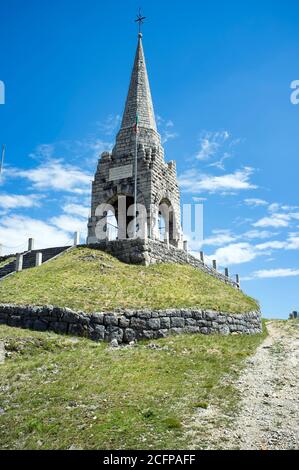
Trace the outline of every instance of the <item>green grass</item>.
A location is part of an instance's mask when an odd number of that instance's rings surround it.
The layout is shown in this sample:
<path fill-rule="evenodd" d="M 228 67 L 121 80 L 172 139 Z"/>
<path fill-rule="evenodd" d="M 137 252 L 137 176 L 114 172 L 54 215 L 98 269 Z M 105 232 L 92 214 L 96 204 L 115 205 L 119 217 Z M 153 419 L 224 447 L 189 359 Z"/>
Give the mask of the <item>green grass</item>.
<path fill-rule="evenodd" d="M 6 302 L 24 304 L 50 304 L 67 307 L 88 312 L 97 311 L 108 311 L 119 307 L 128 308 L 152 308 L 156 309 L 171 308 L 197 307 L 235 313 L 241 313 L 259 309 L 257 302 L 231 286 L 227 285 L 207 274 L 188 265 L 166 264 L 154 265 L 147 267 L 125 264 L 103 252 L 86 248 L 77 248 L 44 265 L 18 273 L 0 282 L 0 302 Z"/>
<path fill-rule="evenodd" d="M 207 409 L 208 407 L 208 403 L 206 402 L 197 402 L 193 405 L 197 408 Z"/>
<path fill-rule="evenodd" d="M 185 426 L 199 409 L 214 405 L 229 413 L 237 407 L 238 399 L 237 391 L 227 382 L 227 377 L 237 378 L 245 358 L 252 354 L 263 339 L 263 335 L 251 336 L 214 336 L 190 335 L 170 337 L 155 342 L 162 348 L 151 349 L 145 341 L 134 346 L 111 349 L 106 344 L 47 333 L 41 333 L 0 326 L 0 341 L 4 341 L 8 356 L 0 368 L 0 449 L 109 449 L 182 449 L 192 445 L 185 431 Z M 197 432 L 205 436 L 206 430 L 197 428 Z"/>

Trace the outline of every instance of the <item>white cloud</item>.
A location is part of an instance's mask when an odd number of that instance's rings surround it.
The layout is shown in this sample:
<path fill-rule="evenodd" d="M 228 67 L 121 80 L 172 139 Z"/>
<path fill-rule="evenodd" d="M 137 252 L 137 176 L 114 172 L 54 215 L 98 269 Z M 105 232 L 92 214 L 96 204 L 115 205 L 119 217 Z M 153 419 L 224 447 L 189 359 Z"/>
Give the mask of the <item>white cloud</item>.
<path fill-rule="evenodd" d="M 81 217 L 86 218 L 89 216 L 90 208 L 88 207 L 83 206 L 79 204 L 68 204 L 63 207 L 63 211 L 68 214 L 75 215 Z"/>
<path fill-rule="evenodd" d="M 249 230 L 243 234 L 244 237 L 250 239 L 264 239 L 272 237 L 273 235 L 277 235 L 269 231 L 263 230 Z"/>
<path fill-rule="evenodd" d="M 161 131 L 161 140 L 162 144 L 164 144 L 166 143 L 170 140 L 177 138 L 179 134 L 175 132 L 171 132 L 167 130 L 163 130 L 165 131 Z"/>
<path fill-rule="evenodd" d="M 92 176 L 75 166 L 65 163 L 60 160 L 49 160 L 35 168 L 23 170 L 19 169 L 10 169 L 9 171 L 11 176 L 16 177 L 20 177 L 29 180 L 33 188 L 39 190 L 50 190 L 62 192 L 71 192 L 79 194 L 89 193 L 92 190 L 90 189 Z"/>
<path fill-rule="evenodd" d="M 208 198 L 202 197 L 193 197 L 192 199 L 193 201 L 198 203 L 202 203 L 208 200 L 206 199 Z"/>
<path fill-rule="evenodd" d="M 35 249 L 57 246 L 63 246 L 69 243 L 70 234 L 53 226 L 46 222 L 28 217 L 13 215 L 8 217 L 2 218 L 0 224 L 0 243 L 3 245 L 4 253 L 13 253 L 26 250 L 28 238 L 33 237 L 35 240 Z"/>
<path fill-rule="evenodd" d="M 196 159 L 201 160 L 208 160 L 216 154 L 219 149 L 230 136 L 230 134 L 226 131 L 210 132 L 204 131 L 200 138 L 200 149 L 196 155 Z"/>
<path fill-rule="evenodd" d="M 290 233 L 286 240 L 274 240 L 259 244 L 254 247 L 258 250 L 281 250 L 279 249 L 288 250 L 295 250 L 299 249 L 299 234 L 295 233 Z"/>
<path fill-rule="evenodd" d="M 92 165 L 97 162 L 97 161 L 103 152 L 111 151 L 113 147 L 112 143 L 101 140 L 101 139 L 92 138 L 82 141 L 76 141 L 76 145 L 81 148 L 85 157 L 85 161 L 90 165 Z"/>
<path fill-rule="evenodd" d="M 171 129 L 175 126 L 172 120 L 166 120 L 159 115 L 156 115 L 156 119 L 159 129 L 161 137 L 161 141 L 163 145 L 164 144 L 166 143 L 170 140 L 177 138 L 179 134 Z"/>
<path fill-rule="evenodd" d="M 280 269 L 260 270 L 253 273 L 252 278 L 275 278 L 286 277 L 299 276 L 299 269 L 286 268 L 282 268 Z"/>
<path fill-rule="evenodd" d="M 67 215 L 61 215 L 56 217 L 51 218 L 50 222 L 57 227 L 63 231 L 72 233 L 78 231 L 85 234 L 87 225 L 87 221 L 81 218 L 72 217 Z"/>
<path fill-rule="evenodd" d="M 282 205 L 284 204 L 276 203 L 271 203 L 268 208 L 270 212 L 277 212 L 280 210 L 287 211 L 289 212 L 298 209 L 298 206 Z"/>
<path fill-rule="evenodd" d="M 230 154 L 226 152 L 224 154 L 219 160 L 208 165 L 210 167 L 214 167 L 220 170 L 225 170 L 225 167 L 224 162 L 231 157 L 231 154 Z"/>
<path fill-rule="evenodd" d="M 203 240 L 202 245 L 209 246 L 220 246 L 231 242 L 238 238 L 234 235 L 228 230 L 214 230 L 211 236 Z"/>
<path fill-rule="evenodd" d="M 274 240 L 275 241 L 270 241 L 260 244 L 256 245 L 256 248 L 259 250 L 267 250 L 280 249 L 284 249 L 286 245 L 286 243 L 287 242 Z"/>
<path fill-rule="evenodd" d="M 41 196 L 31 194 L 29 195 L 2 194 L 0 194 L 0 207 L 5 210 L 14 209 L 26 208 L 37 207 L 41 204 L 40 203 Z"/>
<path fill-rule="evenodd" d="M 53 144 L 39 144 L 34 151 L 29 154 L 29 157 L 38 160 L 47 160 L 53 157 L 55 150 L 55 145 Z"/>
<path fill-rule="evenodd" d="M 237 170 L 233 173 L 218 176 L 203 174 L 195 169 L 192 169 L 185 172 L 178 178 L 182 189 L 184 192 L 195 193 L 200 193 L 205 192 L 210 193 L 214 193 L 218 192 L 224 194 L 236 193 L 236 191 L 254 189 L 257 187 L 250 182 L 250 176 L 255 172 L 251 167 L 245 167 L 245 168 Z"/>
<path fill-rule="evenodd" d="M 106 135 L 113 135 L 119 126 L 119 125 L 121 121 L 121 116 L 118 114 L 111 114 L 102 122 L 98 121 L 96 124 L 100 130 L 101 131 Z"/>
<path fill-rule="evenodd" d="M 299 234 L 294 233 L 290 233 L 287 242 L 287 249 L 294 250 L 299 249 Z"/>
<path fill-rule="evenodd" d="M 288 227 L 291 218 L 290 215 L 286 214 L 279 213 L 275 213 L 270 216 L 267 216 L 259 220 L 252 225 L 255 227 L 277 227 L 275 228 L 284 227 Z"/>
<path fill-rule="evenodd" d="M 263 200 L 264 199 L 254 198 L 248 198 L 244 200 L 244 203 L 248 206 L 253 207 L 257 207 L 264 206 L 268 205 L 267 201 Z"/>
<path fill-rule="evenodd" d="M 97 132 L 93 132 L 81 139 L 73 140 L 65 140 L 56 142 L 51 144 L 42 144 L 36 147 L 34 151 L 29 154 L 29 157 L 44 163 L 42 165 L 48 165 L 55 161 L 62 162 L 62 161 L 75 162 L 80 162 L 80 167 L 84 163 L 90 166 L 94 166 L 103 151 L 111 151 L 113 147 L 113 142 L 102 139 L 98 137 L 98 127 L 100 127 L 100 123 L 96 123 L 97 128 Z M 109 127 L 112 132 L 113 123 L 108 118 L 106 123 L 102 129 L 103 134 L 108 135 L 110 134 Z M 118 118 L 114 117 L 115 121 Z"/>
<path fill-rule="evenodd" d="M 217 249 L 215 253 L 209 257 L 217 260 L 220 265 L 225 266 L 237 264 L 244 263 L 254 260 L 258 255 L 258 253 L 253 246 L 248 243 L 241 242 L 243 243 L 237 243 L 228 245 L 224 247 Z"/>
<path fill-rule="evenodd" d="M 273 204 L 270 204 L 268 208 L 270 212 L 277 212 L 280 208 L 280 204 L 276 203 L 271 203 Z"/>

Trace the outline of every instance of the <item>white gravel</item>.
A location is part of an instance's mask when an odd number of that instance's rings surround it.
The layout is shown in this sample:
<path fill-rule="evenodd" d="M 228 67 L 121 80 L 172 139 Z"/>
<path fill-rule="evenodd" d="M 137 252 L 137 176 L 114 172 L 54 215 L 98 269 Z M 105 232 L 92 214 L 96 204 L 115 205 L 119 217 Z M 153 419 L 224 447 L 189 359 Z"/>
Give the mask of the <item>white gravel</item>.
<path fill-rule="evenodd" d="M 269 335 L 251 358 L 247 361 L 247 365 L 234 385 L 240 393 L 241 399 L 240 408 L 236 416 L 224 416 L 220 409 L 211 406 L 206 410 L 200 410 L 193 419 L 188 430 L 192 443 L 191 448 L 259 450 L 272 450 L 299 449 L 299 322 L 284 322 L 275 321 L 267 323 Z M 218 424 L 224 421 L 220 418 L 225 418 L 227 424 Z"/>

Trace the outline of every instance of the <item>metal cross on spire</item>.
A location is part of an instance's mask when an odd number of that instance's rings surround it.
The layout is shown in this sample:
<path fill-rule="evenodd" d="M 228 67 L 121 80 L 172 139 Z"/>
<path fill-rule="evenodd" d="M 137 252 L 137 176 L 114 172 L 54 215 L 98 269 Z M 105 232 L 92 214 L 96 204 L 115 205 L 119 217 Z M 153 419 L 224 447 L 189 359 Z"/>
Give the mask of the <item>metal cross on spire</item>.
<path fill-rule="evenodd" d="M 139 10 L 139 12 L 137 16 L 137 19 L 134 21 L 137 23 L 139 23 L 139 34 L 141 34 L 142 24 L 145 22 L 143 21 L 147 18 L 144 16 L 142 16 L 140 7 Z"/>

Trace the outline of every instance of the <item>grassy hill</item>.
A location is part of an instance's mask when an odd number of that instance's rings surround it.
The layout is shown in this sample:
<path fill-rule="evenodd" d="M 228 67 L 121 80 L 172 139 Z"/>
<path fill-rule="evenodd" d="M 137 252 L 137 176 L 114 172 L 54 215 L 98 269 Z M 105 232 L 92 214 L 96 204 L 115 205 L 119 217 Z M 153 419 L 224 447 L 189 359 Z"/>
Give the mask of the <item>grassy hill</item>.
<path fill-rule="evenodd" d="M 228 378 L 237 378 L 245 358 L 252 354 L 263 339 L 263 335 L 247 336 L 219 336 L 185 335 L 166 338 L 152 343 L 141 342 L 136 345 L 113 349 L 103 343 L 95 343 L 89 340 L 0 326 L 0 344 L 4 344 L 8 356 L 0 367 L 0 449 L 177 449 L 192 448 L 192 433 L 196 433 L 203 449 L 206 445 L 207 429 L 198 419 L 198 413 L 209 407 L 220 407 L 227 416 L 235 412 L 239 397 Z M 197 416 L 196 427 L 192 428 L 193 416 Z M 215 427 L 225 424 L 215 418 Z"/>
<path fill-rule="evenodd" d="M 87 248 L 77 248 L 42 266 L 21 272 L 7 278 L 0 282 L 0 303 L 39 304 L 49 304 L 67 307 L 88 312 L 97 311 L 108 311 L 118 307 L 142 309 L 146 307 L 156 309 L 180 307 L 197 307 L 235 313 L 241 313 L 259 309 L 257 302 L 240 291 L 188 265 L 163 264 L 147 267 L 124 264 L 104 252 Z"/>

